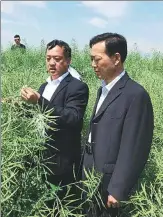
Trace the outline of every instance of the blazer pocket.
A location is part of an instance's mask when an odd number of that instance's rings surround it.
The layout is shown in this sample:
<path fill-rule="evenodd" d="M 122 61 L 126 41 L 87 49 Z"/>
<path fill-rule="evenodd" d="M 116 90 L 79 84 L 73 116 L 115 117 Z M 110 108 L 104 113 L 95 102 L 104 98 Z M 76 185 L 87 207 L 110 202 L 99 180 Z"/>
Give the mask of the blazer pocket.
<path fill-rule="evenodd" d="M 103 171 L 104 174 L 109 174 L 113 173 L 115 166 L 115 164 L 104 164 Z"/>

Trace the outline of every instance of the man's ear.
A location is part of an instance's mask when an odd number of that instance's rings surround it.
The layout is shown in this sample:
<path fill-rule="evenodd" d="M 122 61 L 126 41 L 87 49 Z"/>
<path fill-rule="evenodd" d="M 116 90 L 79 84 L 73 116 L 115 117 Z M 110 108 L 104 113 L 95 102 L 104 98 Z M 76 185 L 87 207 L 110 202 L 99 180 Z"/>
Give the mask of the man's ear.
<path fill-rule="evenodd" d="M 67 60 L 69 66 L 71 63 L 71 58 L 69 58 Z"/>
<path fill-rule="evenodd" d="M 121 61 L 121 55 L 119 53 L 115 53 L 114 57 L 115 55 L 115 65 L 117 66 Z"/>

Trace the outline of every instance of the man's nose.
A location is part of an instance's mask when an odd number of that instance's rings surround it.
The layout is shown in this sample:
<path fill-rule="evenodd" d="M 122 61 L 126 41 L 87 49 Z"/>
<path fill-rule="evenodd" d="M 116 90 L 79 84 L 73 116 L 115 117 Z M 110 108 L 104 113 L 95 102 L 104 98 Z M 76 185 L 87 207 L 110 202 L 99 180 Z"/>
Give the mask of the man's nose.
<path fill-rule="evenodd" d="M 50 58 L 49 64 L 51 65 L 55 65 L 56 63 L 56 61 L 52 58 L 51 60 Z"/>
<path fill-rule="evenodd" d="M 97 65 L 93 59 L 92 62 L 92 66 L 94 69 Z"/>

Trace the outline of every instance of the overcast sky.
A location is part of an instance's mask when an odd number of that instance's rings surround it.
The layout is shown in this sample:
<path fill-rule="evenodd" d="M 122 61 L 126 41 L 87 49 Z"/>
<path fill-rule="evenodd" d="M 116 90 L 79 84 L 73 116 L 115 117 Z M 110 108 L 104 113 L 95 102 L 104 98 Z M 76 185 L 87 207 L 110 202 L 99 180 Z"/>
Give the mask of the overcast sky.
<path fill-rule="evenodd" d="M 47 2 L 43 1 L 1 1 L 1 41 L 2 47 L 8 46 L 8 44 L 13 42 L 13 35 L 18 34 L 31 46 L 39 46 L 42 39 L 47 43 L 55 38 L 64 40 L 69 43 L 74 39 L 75 39 L 79 46 L 82 47 L 90 42 L 89 41 L 94 35 L 106 32 L 116 32 L 125 36 L 128 42 L 129 49 L 133 49 L 134 43 L 137 43 L 139 50 L 144 52 L 148 52 L 154 49 L 161 51 L 163 51 L 163 2 L 159 1 L 114 1 L 51 1 Z"/>

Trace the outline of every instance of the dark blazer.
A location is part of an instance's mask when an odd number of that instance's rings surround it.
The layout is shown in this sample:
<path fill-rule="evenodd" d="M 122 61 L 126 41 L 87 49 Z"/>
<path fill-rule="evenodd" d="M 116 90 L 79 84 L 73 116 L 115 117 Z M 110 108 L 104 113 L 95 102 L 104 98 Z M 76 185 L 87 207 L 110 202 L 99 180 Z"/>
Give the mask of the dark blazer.
<path fill-rule="evenodd" d="M 95 114 L 96 107 L 100 96 L 98 96 L 95 104 L 93 113 L 90 124 L 90 129 L 92 129 L 92 146 L 93 150 L 92 165 L 90 163 L 91 156 L 85 152 L 84 161 L 84 167 L 88 169 L 94 165 L 97 171 L 101 172 L 103 174 L 102 185 L 104 192 L 107 192 L 118 200 L 126 200 L 137 181 L 148 159 L 152 141 L 154 124 L 153 109 L 149 95 L 143 87 L 131 79 L 126 72 L 126 73 L 113 87 L 102 104 L 96 115 Z"/>
<path fill-rule="evenodd" d="M 83 119 L 86 108 L 88 101 L 89 92 L 87 84 L 74 78 L 70 74 L 65 77 L 57 88 L 52 97 L 50 101 L 46 100 L 42 95 L 44 90 L 47 83 L 42 84 L 38 91 L 41 96 L 38 102 L 43 112 L 53 109 L 52 116 L 56 116 L 56 123 L 47 123 L 51 127 L 56 128 L 56 131 L 50 129 L 46 130 L 47 135 L 51 138 L 46 142 L 47 151 L 45 151 L 45 157 L 48 158 L 47 163 L 48 168 L 56 175 L 62 175 L 66 174 L 71 173 L 73 168 L 74 164 L 79 165 L 80 158 L 81 154 L 81 132 L 83 124 Z M 48 164 L 48 162 L 53 162 L 53 164 Z"/>

